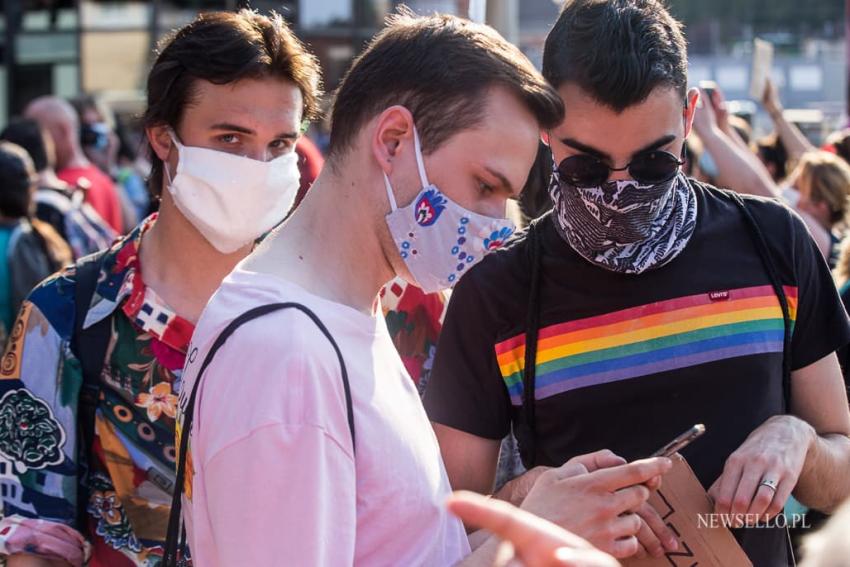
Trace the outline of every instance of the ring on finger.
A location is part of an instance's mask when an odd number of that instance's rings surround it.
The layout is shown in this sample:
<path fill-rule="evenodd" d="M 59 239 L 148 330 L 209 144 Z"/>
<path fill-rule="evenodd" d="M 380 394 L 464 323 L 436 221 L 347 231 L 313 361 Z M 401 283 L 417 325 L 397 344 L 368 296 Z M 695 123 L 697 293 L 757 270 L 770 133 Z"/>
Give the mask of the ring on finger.
<path fill-rule="evenodd" d="M 759 484 L 759 486 L 764 486 L 770 489 L 774 492 L 776 492 L 778 485 L 778 481 L 773 480 L 764 478 Z"/>

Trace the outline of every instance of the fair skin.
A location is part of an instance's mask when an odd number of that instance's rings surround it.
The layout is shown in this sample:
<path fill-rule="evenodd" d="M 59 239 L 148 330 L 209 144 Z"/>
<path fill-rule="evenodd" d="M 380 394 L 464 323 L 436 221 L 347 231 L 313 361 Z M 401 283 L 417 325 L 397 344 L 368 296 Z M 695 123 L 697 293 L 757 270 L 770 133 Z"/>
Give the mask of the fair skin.
<path fill-rule="evenodd" d="M 776 87 L 769 78 L 766 82 L 762 103 L 774 123 L 774 127 L 781 140 L 792 163 L 797 162 L 805 153 L 816 149 L 800 130 L 797 126 L 785 119 L 783 113 L 784 109 Z"/>
<path fill-rule="evenodd" d="M 325 168 L 297 211 L 246 263 L 246 268 L 278 275 L 320 296 L 355 308 L 367 314 L 374 314 L 378 292 L 382 286 L 397 274 L 411 282 L 412 277 L 396 250 L 384 218 L 391 209 L 385 192 L 382 171 L 389 176 L 399 208 L 408 205 L 421 190 L 413 148 L 413 121 L 410 112 L 398 105 L 387 109 L 367 123 L 342 162 Z M 504 217 L 507 199 L 516 196 L 523 185 L 534 157 L 537 132 L 533 116 L 511 94 L 495 88 L 490 97 L 490 111 L 507 113 L 502 120 L 487 120 L 479 127 L 459 133 L 423 157 L 430 182 L 463 207 L 486 216 Z M 373 230 L 345 230 L 349 227 L 371 226 Z M 335 211 L 334 222 L 328 222 L 327 210 Z"/>
<path fill-rule="evenodd" d="M 66 101 L 60 98 L 52 96 L 45 96 L 34 100 L 25 108 L 24 117 L 36 120 L 41 126 L 47 130 L 55 145 L 56 169 L 61 170 L 67 168 L 79 168 L 88 166 L 89 162 L 82 149 L 80 142 L 80 129 L 79 120 L 73 107 Z"/>
<path fill-rule="evenodd" d="M 782 199 L 782 193 L 768 170 L 755 154 L 748 148 L 729 124 L 722 92 L 718 89 L 711 100 L 703 90 L 700 97 L 703 104 L 696 109 L 693 127 L 717 165 L 718 173 L 716 180 L 718 186 L 738 192 L 773 198 Z M 822 254 L 828 258 L 831 246 L 828 230 L 823 225 L 813 209 L 808 208 L 802 200 L 797 206 L 797 210 L 810 230 L 813 238 Z"/>
<path fill-rule="evenodd" d="M 265 161 L 293 151 L 298 136 L 301 119 L 302 99 L 300 91 L 293 83 L 275 78 L 257 80 L 247 79 L 232 84 L 218 85 L 198 80 L 197 102 L 185 110 L 182 121 L 175 129 L 178 140 L 185 146 L 203 147 Z M 197 320 L 207 302 L 222 280 L 251 249 L 251 243 L 231 254 L 223 254 L 216 250 L 176 207 L 168 190 L 163 190 L 158 220 L 143 238 L 140 254 L 146 284 L 156 290 L 157 294 L 181 316 L 193 322 Z M 164 161 L 172 174 L 176 171 L 179 152 L 172 142 L 165 125 L 147 129 L 147 135 L 158 157 Z"/>
<path fill-rule="evenodd" d="M 553 524 L 500 500 L 490 499 L 471 492 L 456 492 L 447 502 L 448 509 L 467 524 L 485 529 L 505 542 L 495 565 L 504 565 L 513 557 L 527 567 L 616 567 L 620 564 L 612 557 L 596 549 L 586 541 Z"/>
<path fill-rule="evenodd" d="M 178 139 L 186 146 L 203 147 L 266 161 L 293 151 L 300 129 L 302 106 L 301 92 L 294 83 L 274 78 L 257 80 L 247 79 L 230 84 L 218 85 L 198 80 L 194 104 L 185 109 L 182 121 L 175 128 Z M 225 276 L 250 252 L 251 244 L 232 254 L 219 253 L 182 214 L 176 207 L 166 187 L 167 181 L 163 178 L 163 190 L 159 216 L 151 229 L 143 236 L 140 251 L 140 260 L 144 273 L 144 281 L 180 316 L 194 323 L 199 317 L 204 307 Z M 147 129 L 146 133 L 155 152 L 172 172 L 177 171 L 178 151 L 171 141 L 166 125 Z M 67 565 L 64 561 L 52 561 L 29 555 L 17 555 L 9 558 L 8 567 L 33 567 Z"/>
<path fill-rule="evenodd" d="M 687 110 L 680 94 L 671 88 L 662 96 L 651 96 L 643 103 L 627 109 L 621 114 L 600 105 L 573 85 L 567 84 L 558 89 L 567 109 L 567 118 L 559 127 L 544 135 L 544 140 L 551 148 L 556 161 L 582 153 L 593 153 L 614 167 L 623 167 L 641 150 L 664 150 L 678 156 L 691 126 L 696 93 L 691 91 Z M 584 504 L 571 506 L 562 526 L 618 558 L 649 555 L 660 556 L 666 551 L 676 551 L 676 537 L 648 504 L 644 503 L 635 508 L 642 521 L 617 539 L 608 538 L 612 525 L 621 526 L 620 517 L 626 511 L 607 506 L 612 492 L 600 489 L 590 492 L 595 498 L 589 498 L 584 482 L 601 482 L 598 471 L 590 474 L 588 479 L 577 479 L 573 484 L 565 483 L 573 495 L 570 502 Z M 500 445 L 500 441 L 481 438 L 440 424 L 434 424 L 449 477 L 454 488 L 484 493 L 491 492 Z M 534 483 L 528 478 L 521 477 L 505 488 L 513 504 L 521 503 L 525 490 Z M 630 178 L 628 171 L 611 172 L 609 180 L 625 180 Z M 534 475 L 545 469 L 537 467 L 525 475 Z M 617 542 L 627 537 L 628 546 Z M 610 136 L 609 132 L 619 132 L 619 136 Z M 597 510 L 606 510 L 607 514 L 598 514 Z M 619 458 L 618 464 L 626 462 Z"/>
<path fill-rule="evenodd" d="M 803 503 L 819 509 L 830 510 L 850 494 L 850 479 L 845 471 L 850 458 L 850 413 L 837 358 L 833 354 L 792 374 L 792 415 L 774 417 L 752 432 L 746 442 L 728 458 L 723 474 L 709 490 L 719 513 L 732 512 L 777 515 L 791 491 Z M 621 167 L 630 161 L 636 152 L 649 146 L 679 155 L 684 138 L 690 131 L 697 94 L 695 90 L 688 94 L 688 109 L 684 108 L 681 95 L 672 88 L 656 90 L 647 100 L 620 113 L 599 105 L 575 86 L 567 84 L 560 89 L 567 111 L 566 121 L 552 132 L 549 141 L 556 161 L 589 149 L 608 158 L 612 166 Z M 499 447 L 498 441 L 476 437 L 438 424 L 435 428 L 452 485 L 456 489 L 487 493 L 491 490 Z M 757 483 L 766 475 L 779 483 L 775 494 Z M 629 179 L 627 172 L 613 172 L 608 180 Z M 571 530 L 586 539 L 593 540 L 579 530 Z"/>
<path fill-rule="evenodd" d="M 799 200 L 797 204 L 797 209 L 802 213 L 809 215 L 816 220 L 819 226 L 827 233 L 832 230 L 833 221 L 832 220 L 832 212 L 827 202 L 813 198 L 810 185 L 796 181 L 795 184 L 799 193 Z"/>
<path fill-rule="evenodd" d="M 411 113 L 402 106 L 391 106 L 368 121 L 344 153 L 328 164 L 295 214 L 270 236 L 244 264 L 246 270 L 276 275 L 309 290 L 314 294 L 374 316 L 378 316 L 377 301 L 380 288 L 395 275 L 413 281 L 392 240 L 385 218 L 390 211 L 390 204 L 385 192 L 383 174 L 389 177 L 399 208 L 409 205 L 422 189 L 416 165 L 413 136 L 414 123 Z M 438 147 L 425 150 L 424 163 L 430 182 L 463 207 L 483 215 L 504 217 L 506 200 L 517 195 L 524 183 L 536 153 L 539 130 L 534 117 L 511 92 L 495 86 L 484 96 L 484 116 L 477 126 L 454 134 Z M 466 566 L 491 565 L 499 544 L 494 540 L 483 544 L 466 561 Z M 631 467 L 630 473 L 638 482 L 660 475 L 665 465 L 661 459 Z M 540 510 L 552 500 L 552 496 L 529 502 L 533 512 Z M 645 495 L 629 493 L 624 498 L 640 499 Z M 334 210 L 334 222 L 328 222 L 328 210 Z M 561 493 L 558 485 L 552 492 Z"/>

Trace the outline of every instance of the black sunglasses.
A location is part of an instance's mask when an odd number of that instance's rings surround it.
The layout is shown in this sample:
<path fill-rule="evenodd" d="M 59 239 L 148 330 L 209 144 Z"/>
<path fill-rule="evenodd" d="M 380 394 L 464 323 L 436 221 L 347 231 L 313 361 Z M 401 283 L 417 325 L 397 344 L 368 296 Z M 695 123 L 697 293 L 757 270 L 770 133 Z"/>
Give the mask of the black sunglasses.
<path fill-rule="evenodd" d="M 648 185 L 662 183 L 668 181 L 678 174 L 679 169 L 684 163 L 672 153 L 660 150 L 655 150 L 639 154 L 633 158 L 631 162 L 622 168 L 613 168 L 597 157 L 587 154 L 580 154 L 566 158 L 559 164 L 558 169 L 561 180 L 580 187 L 590 187 L 602 185 L 606 182 L 611 172 L 628 170 L 631 177 L 637 182 L 643 185 Z"/>

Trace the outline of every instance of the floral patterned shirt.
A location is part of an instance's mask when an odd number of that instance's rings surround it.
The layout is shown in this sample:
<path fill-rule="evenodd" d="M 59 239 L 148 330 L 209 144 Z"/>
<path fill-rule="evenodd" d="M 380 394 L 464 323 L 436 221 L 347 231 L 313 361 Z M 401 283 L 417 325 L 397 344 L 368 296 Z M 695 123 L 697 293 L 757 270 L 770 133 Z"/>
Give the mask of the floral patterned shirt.
<path fill-rule="evenodd" d="M 174 313 L 143 281 L 138 253 L 142 235 L 155 223 L 155 214 L 118 242 L 107 253 L 84 328 L 111 317 L 111 335 L 101 379 L 101 390 L 96 413 L 93 446 L 85 448 L 90 468 L 87 483 L 88 502 L 77 502 L 79 475 L 78 441 L 79 435 L 78 403 L 82 378 L 80 363 L 71 351 L 70 342 L 73 330 L 75 277 L 73 266 L 51 277 L 34 290 L 22 307 L 0 366 L 0 484 L 5 516 L 0 526 L 0 554 L 26 553 L 62 558 L 74 565 L 80 565 L 90 553 L 92 566 L 158 565 L 161 559 L 174 480 L 174 431 L 179 377 L 194 326 Z"/>
<path fill-rule="evenodd" d="M 399 276 L 387 283 L 380 293 L 381 306 L 392 339 L 408 372 L 422 395 L 427 384 L 448 301 L 448 292 L 440 292 L 427 294 L 417 287 L 408 283 Z"/>

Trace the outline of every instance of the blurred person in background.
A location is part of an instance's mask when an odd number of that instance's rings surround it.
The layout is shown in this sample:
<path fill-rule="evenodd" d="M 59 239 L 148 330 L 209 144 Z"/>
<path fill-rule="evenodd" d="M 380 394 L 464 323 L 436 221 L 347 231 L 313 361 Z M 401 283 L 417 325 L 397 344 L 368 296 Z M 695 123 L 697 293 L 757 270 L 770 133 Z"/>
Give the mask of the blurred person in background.
<path fill-rule="evenodd" d="M 43 282 L 25 300 L 0 368 L 0 412 L 6 424 L 26 421 L 28 429 L 0 428 L 0 453 L 6 466 L 3 519 L 0 523 L 0 555 L 6 555 L 8 567 L 63 564 L 114 567 L 160 564 L 175 478 L 175 420 L 182 368 L 198 316 L 223 279 L 250 250 L 256 238 L 284 219 L 299 185 L 294 149 L 303 119 L 312 118 L 319 81 L 319 67 L 279 16 L 268 17 L 246 11 L 206 13 L 163 40 L 147 80 L 147 108 L 143 120 L 152 158 L 151 193 L 161 199 L 160 210 L 103 253 L 93 255 Z M 22 440 L 33 441 L 29 452 L 16 450 Z"/>
<path fill-rule="evenodd" d="M 5 344 L 5 338 L 12 330 L 12 324 L 22 303 L 33 287 L 61 267 L 72 261 L 71 252 L 67 245 L 51 226 L 33 218 L 33 198 L 38 180 L 31 158 L 22 147 L 3 140 L 0 144 L 0 345 Z"/>
<path fill-rule="evenodd" d="M 840 243 L 845 235 L 846 225 L 850 203 L 850 166 L 841 158 L 829 152 L 814 150 L 801 156 L 796 167 L 787 180 L 787 184 L 795 189 L 798 195 L 796 205 L 796 209 L 813 217 L 830 238 L 830 252 L 827 257 L 830 267 L 834 268 L 838 259 Z"/>
<path fill-rule="evenodd" d="M 767 169 L 772 179 L 777 183 L 783 182 L 787 176 L 788 172 L 788 154 L 782 141 L 775 132 L 766 136 L 759 138 L 755 143 L 756 154 Z"/>
<path fill-rule="evenodd" d="M 135 154 L 129 146 L 127 141 L 119 135 L 116 118 L 110 107 L 100 99 L 90 95 L 86 95 L 70 100 L 78 114 L 81 126 L 81 143 L 86 156 L 115 182 L 121 200 L 124 223 L 127 230 L 135 226 L 148 212 L 150 201 L 144 180 L 134 167 Z"/>
<path fill-rule="evenodd" d="M 24 116 L 35 120 L 50 134 L 56 154 L 56 175 L 70 185 L 86 187 L 86 199 L 115 232 L 123 235 L 124 227 L 121 204 L 118 192 L 111 178 L 90 161 L 83 150 L 81 143 L 81 133 L 79 117 L 74 109 L 66 100 L 53 96 L 44 96 L 34 100 L 25 109 Z"/>
<path fill-rule="evenodd" d="M 850 129 L 845 129 L 834 132 L 827 137 L 822 149 L 831 153 L 833 153 L 842 158 L 845 162 L 850 163 Z"/>
<path fill-rule="evenodd" d="M 710 94 L 704 90 L 701 91 L 701 102 L 695 110 L 693 127 L 704 147 L 704 153 L 700 163 L 704 172 L 712 178 L 718 187 L 741 193 L 783 200 L 793 207 L 797 205 L 798 193 L 790 188 L 782 189 L 762 162 L 730 124 L 723 93 L 718 89 Z M 824 258 L 830 258 L 833 245 L 829 232 L 808 211 L 797 209 Z M 711 171 L 707 170 L 706 164 L 711 164 Z"/>
<path fill-rule="evenodd" d="M 847 500 L 836 512 L 823 528 L 805 538 L 803 543 L 801 567 L 850 567 L 850 500 Z"/>
<path fill-rule="evenodd" d="M 778 90 L 772 80 L 768 78 L 765 85 L 765 90 L 761 101 L 765 110 L 772 120 L 778 148 L 780 143 L 785 152 L 785 170 L 790 171 L 794 169 L 804 154 L 817 149 L 806 137 L 797 126 L 784 117 L 784 108 L 779 97 Z M 777 161 L 781 157 L 781 153 L 777 153 Z"/>
<path fill-rule="evenodd" d="M 0 138 L 19 145 L 27 151 L 33 161 L 38 177 L 37 189 L 34 197 L 36 218 L 51 225 L 70 246 L 75 260 L 79 258 L 109 247 L 117 235 L 91 206 L 85 202 L 84 190 L 69 185 L 57 177 L 54 170 L 55 156 L 50 138 L 35 120 L 22 118 L 12 120 L 0 134 Z"/>

